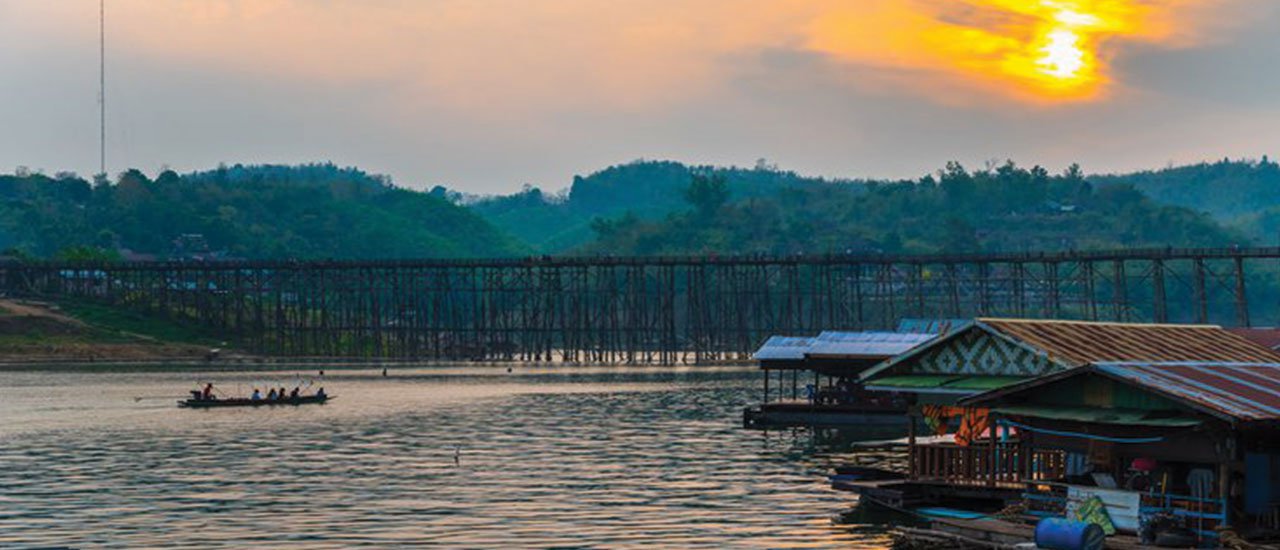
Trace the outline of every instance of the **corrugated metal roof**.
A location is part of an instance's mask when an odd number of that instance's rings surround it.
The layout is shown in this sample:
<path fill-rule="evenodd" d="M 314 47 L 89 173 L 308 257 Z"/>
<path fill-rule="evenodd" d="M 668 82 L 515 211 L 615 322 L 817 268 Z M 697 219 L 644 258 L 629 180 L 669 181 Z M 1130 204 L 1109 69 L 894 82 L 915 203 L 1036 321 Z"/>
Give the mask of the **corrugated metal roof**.
<path fill-rule="evenodd" d="M 1233 363 L 1199 362 L 1149 363 L 1098 363 L 1095 368 L 1103 373 L 1175 399 L 1223 417 L 1247 421 L 1280 420 L 1280 363 Z"/>
<path fill-rule="evenodd" d="M 1280 349 L 1280 328 L 1232 328 L 1227 330 L 1232 333 L 1238 335 L 1255 343 L 1274 350 Z"/>
<path fill-rule="evenodd" d="M 1040 418 L 1106 424 L 1151 426 L 1156 427 L 1190 427 L 1201 425 L 1201 421 L 1194 418 L 1174 416 L 1153 416 L 1151 411 L 1084 407 L 1010 405 L 993 407 L 991 411 L 1000 414 Z"/>
<path fill-rule="evenodd" d="M 968 319 L 945 319 L 923 318 L 904 318 L 899 321 L 896 332 L 903 333 L 944 334 L 972 324 L 972 320 Z"/>
<path fill-rule="evenodd" d="M 867 388 L 874 391 L 906 391 L 916 393 L 936 393 L 969 395 L 1000 388 L 1021 382 L 1025 378 L 994 376 L 907 375 L 879 378 L 868 384 Z"/>
<path fill-rule="evenodd" d="M 810 344 L 807 355 L 811 357 L 838 357 L 887 358 L 901 354 L 935 338 L 934 334 L 884 332 L 840 332 L 828 331 L 822 333 Z"/>
<path fill-rule="evenodd" d="M 760 361 L 803 360 L 813 338 L 805 337 L 771 336 L 753 355 L 753 359 Z"/>
<path fill-rule="evenodd" d="M 1109 323 L 1045 320 L 979 319 L 978 323 L 1023 343 L 1044 351 L 1058 361 L 1077 366 L 1099 362 L 1127 362 L 1138 361 L 1155 362 L 1184 361 L 1280 363 L 1280 354 L 1216 326 Z"/>

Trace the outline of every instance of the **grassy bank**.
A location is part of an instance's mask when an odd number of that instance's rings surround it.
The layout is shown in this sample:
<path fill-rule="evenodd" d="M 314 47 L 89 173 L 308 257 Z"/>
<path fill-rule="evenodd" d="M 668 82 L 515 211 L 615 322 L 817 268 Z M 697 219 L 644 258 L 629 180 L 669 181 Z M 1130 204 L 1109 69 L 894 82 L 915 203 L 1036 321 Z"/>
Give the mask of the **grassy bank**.
<path fill-rule="evenodd" d="M 192 324 L 152 317 L 127 310 L 81 301 L 53 303 L 7 300 L 0 300 L 0 362 L 17 363 L 27 362 L 176 361 L 202 361 L 211 358 L 211 349 L 225 347 L 223 341 L 210 331 Z"/>

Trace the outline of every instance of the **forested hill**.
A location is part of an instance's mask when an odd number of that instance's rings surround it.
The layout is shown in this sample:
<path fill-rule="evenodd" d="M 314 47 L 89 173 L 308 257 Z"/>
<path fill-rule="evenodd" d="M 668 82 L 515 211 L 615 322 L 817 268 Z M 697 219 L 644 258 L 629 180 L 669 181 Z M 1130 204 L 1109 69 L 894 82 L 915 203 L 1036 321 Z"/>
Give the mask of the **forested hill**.
<path fill-rule="evenodd" d="M 531 186 L 514 195 L 487 197 L 468 203 L 471 208 L 496 226 L 521 239 L 540 252 L 557 253 L 573 250 L 590 242 L 595 236 L 591 228 L 593 220 L 611 218 L 627 214 L 643 220 L 655 220 L 687 207 L 683 195 L 694 174 L 712 175 L 723 179 L 731 200 L 759 197 L 771 197 L 781 190 L 796 189 L 825 189 L 852 194 L 861 193 L 863 186 L 851 180 L 831 180 L 800 176 L 792 172 L 779 170 L 761 161 L 753 169 L 685 165 L 667 161 L 639 161 L 628 164 L 613 166 L 586 176 L 576 176 L 570 187 L 562 193 L 550 194 Z"/>
<path fill-rule="evenodd" d="M 484 257 L 525 254 L 527 249 L 470 211 L 439 196 L 396 188 L 383 178 L 352 169 L 320 164 L 300 166 L 235 166 L 182 175 L 166 170 L 153 180 L 137 170 L 125 171 L 116 182 L 92 184 L 72 175 L 47 176 L 21 173 L 0 177 L 0 247 L 14 254 L 42 257 L 100 255 L 211 258 L 353 258 Z"/>
<path fill-rule="evenodd" d="M 1280 229 L 1280 165 L 1265 157 L 1260 161 L 1236 161 L 1226 160 L 1119 175 L 1095 176 L 1090 179 L 1098 184 L 1129 183 L 1157 201 L 1205 212 L 1226 225 L 1239 228 L 1251 237 L 1273 244 Z"/>
<path fill-rule="evenodd" d="M 866 183 L 861 193 L 830 186 L 776 189 L 772 194 L 732 201 L 724 180 L 716 175 L 694 176 L 685 193 L 686 208 L 655 221 L 628 215 L 593 223 L 598 238 L 582 250 L 589 253 L 618 254 L 758 253 L 775 254 L 860 252 L 865 253 L 913 253 L 1088 249 L 1138 247 L 1198 247 L 1248 243 L 1239 232 L 1225 228 L 1206 215 L 1182 207 L 1159 204 L 1128 183 L 1115 181 L 1099 184 L 1088 181 L 1076 166 L 1055 176 L 1038 167 L 1025 169 L 1011 163 L 989 170 L 968 171 L 953 162 L 936 177 L 928 176 L 918 181 Z"/>
<path fill-rule="evenodd" d="M 1008 164 L 974 171 L 952 163 L 936 174 L 912 181 L 829 180 L 799 176 L 761 163 L 753 168 L 719 168 L 646 161 L 616 166 L 576 179 L 565 192 L 550 195 L 532 187 L 510 196 L 465 199 L 440 187 L 429 192 L 400 189 L 383 177 L 327 164 L 296 166 L 235 166 L 181 175 L 167 170 L 153 178 L 132 169 L 114 181 L 91 183 L 72 175 L 0 174 L 0 249 L 19 256 L 218 259 L 223 258 L 347 258 L 498 257 L 548 253 L 630 255 L 686 253 L 769 254 L 849 252 L 913 253 L 1087 249 L 1156 246 L 1192 247 L 1273 243 L 1280 229 L 1280 192 L 1280 167 L 1266 159 L 1260 162 L 1222 162 L 1133 174 L 1086 177 L 1077 167 L 1060 174 Z"/>

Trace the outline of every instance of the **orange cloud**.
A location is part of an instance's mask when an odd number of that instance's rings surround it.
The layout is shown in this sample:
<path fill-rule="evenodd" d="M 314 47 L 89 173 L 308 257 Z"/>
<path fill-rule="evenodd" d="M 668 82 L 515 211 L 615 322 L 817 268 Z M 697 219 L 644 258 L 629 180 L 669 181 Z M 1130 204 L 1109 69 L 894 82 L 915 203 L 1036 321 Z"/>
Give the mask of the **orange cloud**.
<path fill-rule="evenodd" d="M 431 0 L 368 0 L 344 2 L 297 0 L 114 0 L 108 2 L 113 55 L 149 56 L 184 65 L 271 78 L 305 79 L 318 85 L 364 85 L 392 98 L 387 108 L 399 112 L 443 106 L 478 117 L 509 118 L 527 114 L 552 115 L 562 110 L 642 110 L 714 95 L 732 85 L 735 65 L 725 61 L 746 59 L 768 50 L 803 51 L 858 68 L 855 84 L 953 101 L 988 93 L 1035 102 L 1100 98 L 1120 79 L 1110 62 L 1124 44 L 1186 45 L 1202 39 L 1209 8 L 1244 0 L 793 0 Z M 96 14 L 96 2 L 31 2 L 30 11 L 43 11 L 53 26 L 73 19 L 87 26 Z"/>
<path fill-rule="evenodd" d="M 915 0 L 873 0 L 822 14 L 812 25 L 807 47 L 842 61 L 891 71 L 888 86 L 919 85 L 915 91 L 961 101 L 968 88 L 1034 101 L 1088 100 L 1103 96 L 1118 79 L 1111 62 L 1122 45 L 1140 43 L 1177 47 L 1197 42 L 1217 23 L 1206 14 L 1224 3 L 1217 0 L 963 0 L 946 2 Z"/>

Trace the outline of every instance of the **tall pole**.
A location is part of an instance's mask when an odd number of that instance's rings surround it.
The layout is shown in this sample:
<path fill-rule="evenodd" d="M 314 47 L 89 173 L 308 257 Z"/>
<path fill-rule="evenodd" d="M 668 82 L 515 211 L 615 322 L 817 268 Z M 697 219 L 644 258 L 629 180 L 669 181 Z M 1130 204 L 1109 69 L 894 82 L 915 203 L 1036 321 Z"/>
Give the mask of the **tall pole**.
<path fill-rule="evenodd" d="M 107 174 L 106 163 L 106 118 L 105 113 L 106 107 L 105 84 L 105 0 L 100 0 L 100 92 L 99 96 L 100 104 L 100 172 L 105 178 Z"/>

